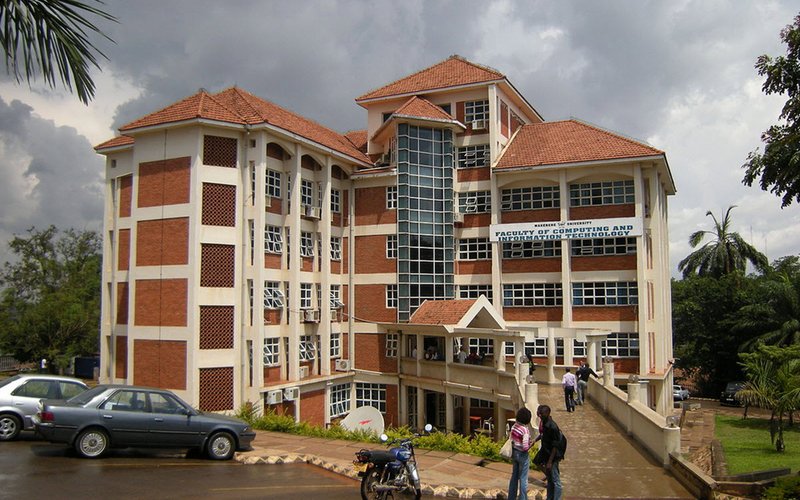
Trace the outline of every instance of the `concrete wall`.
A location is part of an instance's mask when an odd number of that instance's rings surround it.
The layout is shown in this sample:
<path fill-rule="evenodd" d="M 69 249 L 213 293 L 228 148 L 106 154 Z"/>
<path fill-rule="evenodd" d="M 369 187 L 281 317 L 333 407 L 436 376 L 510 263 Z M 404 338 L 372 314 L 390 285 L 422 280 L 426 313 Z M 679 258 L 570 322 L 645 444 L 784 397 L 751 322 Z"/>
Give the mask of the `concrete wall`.
<path fill-rule="evenodd" d="M 665 417 L 645 406 L 637 399 L 628 403 L 627 394 L 614 386 L 604 386 L 598 380 L 590 378 L 589 383 L 589 396 L 597 401 L 603 409 L 637 441 L 645 447 L 664 467 L 668 467 L 670 463 L 670 453 L 680 453 L 680 427 L 667 427 Z"/>

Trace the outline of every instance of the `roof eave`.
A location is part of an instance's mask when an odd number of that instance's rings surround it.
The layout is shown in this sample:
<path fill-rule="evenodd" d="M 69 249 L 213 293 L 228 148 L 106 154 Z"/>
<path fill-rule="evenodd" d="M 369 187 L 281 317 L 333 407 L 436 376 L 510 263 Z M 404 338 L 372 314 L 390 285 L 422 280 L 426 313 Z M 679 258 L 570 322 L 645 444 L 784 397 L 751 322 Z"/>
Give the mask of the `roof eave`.
<path fill-rule="evenodd" d="M 417 91 L 408 92 L 364 99 L 360 98 L 355 99 L 356 103 L 366 108 L 365 104 L 396 99 L 409 97 L 443 91 L 446 90 L 451 91 L 462 90 L 485 86 L 495 83 L 499 83 L 503 81 L 508 81 L 504 78 L 500 78 L 501 79 L 488 80 L 481 82 L 460 85 L 417 90 Z"/>
<path fill-rule="evenodd" d="M 119 131 L 125 135 L 131 135 L 161 130 L 165 129 L 190 125 L 195 124 L 210 125 L 223 127 L 227 128 L 246 129 L 248 125 L 241 123 L 237 123 L 220 120 L 215 120 L 197 117 L 187 119 L 164 122 L 152 125 L 130 128 L 120 128 Z"/>
<path fill-rule="evenodd" d="M 543 117 L 528 101 L 516 88 L 508 79 L 509 78 L 504 78 L 503 80 L 520 100 L 534 113 L 537 118 L 543 122 L 546 120 Z"/>
<path fill-rule="evenodd" d="M 107 147 L 94 147 L 96 153 L 105 155 L 110 154 L 116 153 L 128 150 L 133 149 L 135 143 L 126 144 L 122 145 Z"/>
<path fill-rule="evenodd" d="M 328 154 L 335 157 L 366 167 L 374 167 L 374 165 L 361 159 L 354 157 L 338 151 L 330 147 L 298 134 L 268 123 L 261 123 L 249 128 L 250 130 L 265 129 L 303 143 L 310 144 Z"/>

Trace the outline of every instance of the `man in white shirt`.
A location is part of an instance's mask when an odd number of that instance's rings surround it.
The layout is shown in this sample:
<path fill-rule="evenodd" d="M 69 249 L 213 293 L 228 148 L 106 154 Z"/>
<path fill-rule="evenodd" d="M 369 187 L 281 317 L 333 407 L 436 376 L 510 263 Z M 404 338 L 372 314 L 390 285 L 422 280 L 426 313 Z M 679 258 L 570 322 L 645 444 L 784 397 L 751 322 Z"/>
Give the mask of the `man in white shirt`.
<path fill-rule="evenodd" d="M 575 375 L 571 373 L 569 366 L 562 378 L 562 386 L 564 390 L 566 408 L 568 412 L 574 412 L 576 404 L 574 399 L 574 395 L 577 383 Z"/>

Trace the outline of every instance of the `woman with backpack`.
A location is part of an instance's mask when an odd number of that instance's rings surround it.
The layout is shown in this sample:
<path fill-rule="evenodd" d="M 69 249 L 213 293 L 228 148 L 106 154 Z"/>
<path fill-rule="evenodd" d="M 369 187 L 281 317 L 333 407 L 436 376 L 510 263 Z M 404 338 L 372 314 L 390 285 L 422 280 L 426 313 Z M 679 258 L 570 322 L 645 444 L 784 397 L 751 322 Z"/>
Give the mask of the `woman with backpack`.
<path fill-rule="evenodd" d="M 517 411 L 515 422 L 510 433 L 510 437 L 512 444 L 512 473 L 509 485 L 509 489 L 508 500 L 527 500 L 527 487 L 530 462 L 529 451 L 533 443 L 529 426 L 531 421 L 531 412 L 527 408 L 523 407 Z"/>

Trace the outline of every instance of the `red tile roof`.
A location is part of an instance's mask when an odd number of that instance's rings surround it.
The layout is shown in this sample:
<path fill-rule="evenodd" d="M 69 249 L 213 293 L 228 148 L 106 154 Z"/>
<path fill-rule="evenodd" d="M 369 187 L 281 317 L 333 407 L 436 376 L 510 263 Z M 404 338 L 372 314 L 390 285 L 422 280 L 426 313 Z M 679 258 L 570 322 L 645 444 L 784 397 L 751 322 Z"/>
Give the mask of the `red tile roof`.
<path fill-rule="evenodd" d="M 516 133 L 496 165 L 495 169 L 531 166 L 553 165 L 571 163 L 664 155 L 662 151 L 642 143 L 576 120 L 558 121 L 524 125 Z"/>
<path fill-rule="evenodd" d="M 129 136 L 124 135 L 120 135 L 104 142 L 94 147 L 94 149 L 97 150 L 105 149 L 123 146 L 130 145 L 134 143 L 134 138 Z"/>
<path fill-rule="evenodd" d="M 367 149 L 368 130 L 359 130 L 357 131 L 350 131 L 345 133 L 344 136 L 360 151 L 366 153 Z"/>
<path fill-rule="evenodd" d="M 123 126 L 119 131 L 129 131 L 139 128 L 172 123 L 199 118 L 243 125 L 269 124 L 305 138 L 362 162 L 371 163 L 365 153 L 346 137 L 311 120 L 291 112 L 273 103 L 255 96 L 237 87 L 234 87 L 212 95 L 203 90 L 196 94 Z"/>
<path fill-rule="evenodd" d="M 475 303 L 477 299 L 456 299 L 454 300 L 426 300 L 415 312 L 408 321 L 412 324 L 453 325 L 457 324 Z"/>
<path fill-rule="evenodd" d="M 457 55 L 452 56 L 441 62 L 406 77 L 402 78 L 356 98 L 356 102 L 378 98 L 413 93 L 417 93 L 450 87 L 480 83 L 505 79 L 504 75 L 493 69 L 473 63 Z"/>
<path fill-rule="evenodd" d="M 453 117 L 447 113 L 440 107 L 423 98 L 416 96 L 412 97 L 398 109 L 393 114 L 393 116 L 403 116 L 426 119 L 451 121 L 455 121 Z"/>

